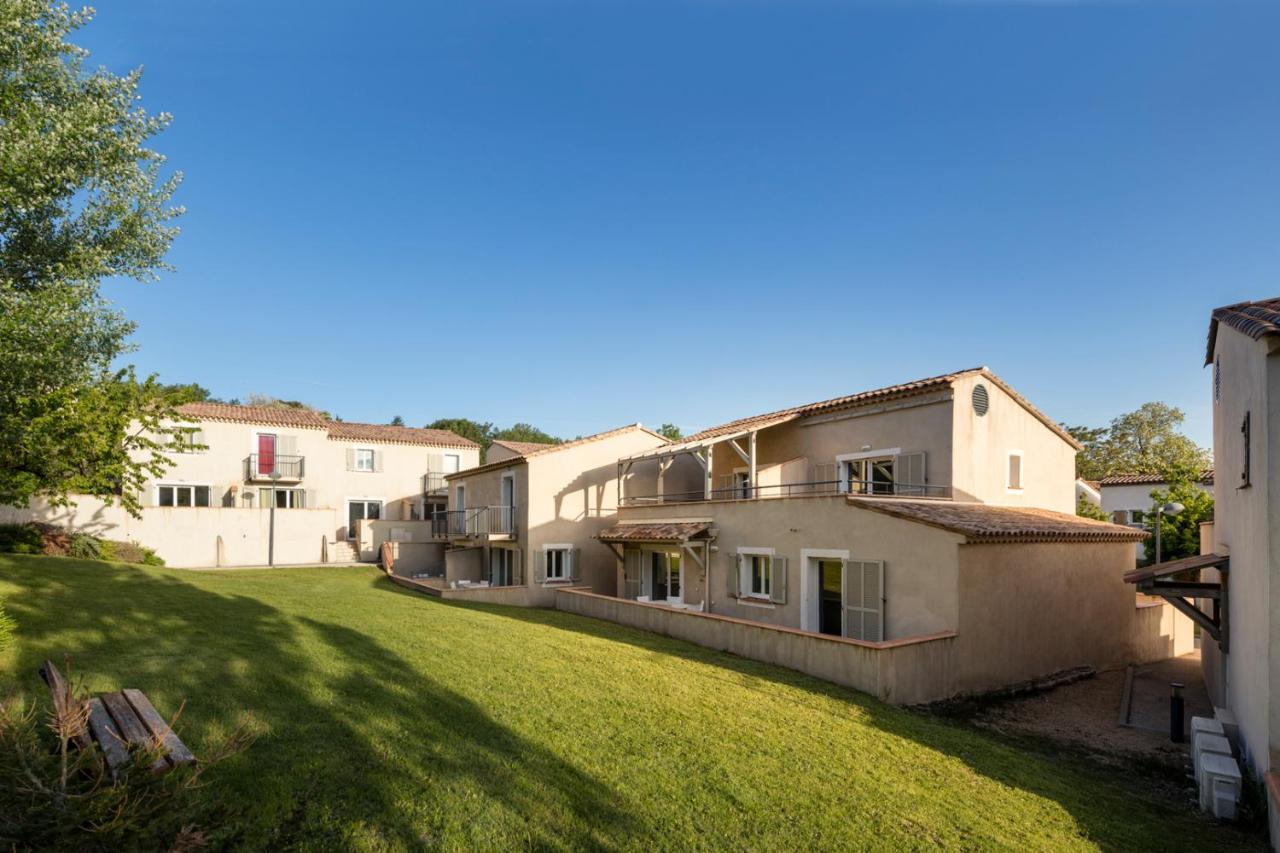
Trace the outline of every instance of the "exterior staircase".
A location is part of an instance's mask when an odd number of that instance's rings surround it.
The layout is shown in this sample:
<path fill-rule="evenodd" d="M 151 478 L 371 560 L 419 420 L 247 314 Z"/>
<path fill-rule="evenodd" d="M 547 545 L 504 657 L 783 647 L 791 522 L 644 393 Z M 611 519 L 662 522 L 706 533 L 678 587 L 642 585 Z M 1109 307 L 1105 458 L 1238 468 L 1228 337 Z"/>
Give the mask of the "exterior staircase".
<path fill-rule="evenodd" d="M 353 563 L 359 561 L 359 555 L 355 547 L 349 542 L 345 540 L 332 540 L 327 543 L 327 554 L 329 563 Z"/>

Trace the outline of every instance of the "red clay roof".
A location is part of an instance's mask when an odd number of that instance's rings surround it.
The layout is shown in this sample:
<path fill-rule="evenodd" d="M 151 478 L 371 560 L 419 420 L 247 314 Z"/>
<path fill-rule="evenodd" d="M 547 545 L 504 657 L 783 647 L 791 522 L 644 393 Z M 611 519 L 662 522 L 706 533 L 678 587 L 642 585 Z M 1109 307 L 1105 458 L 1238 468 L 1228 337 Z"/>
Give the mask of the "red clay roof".
<path fill-rule="evenodd" d="M 1041 412 L 986 367 L 978 367 L 839 397 L 740 419 L 707 429 L 685 438 L 683 442 L 698 441 L 753 429 L 758 429 L 829 411 L 916 395 L 950 387 L 955 380 L 970 374 L 980 374 L 997 386 L 1050 429 L 1078 450 L 1082 446 L 1060 426 Z"/>
<path fill-rule="evenodd" d="M 315 411 L 285 407 L 267 406 L 245 406 L 217 403 L 197 402 L 179 406 L 179 414 L 195 420 L 218 421 L 306 428 L 325 429 L 330 439 L 397 443 L 462 448 L 475 448 L 479 445 L 450 431 L 444 430 L 334 421 Z"/>
<path fill-rule="evenodd" d="M 849 502 L 855 506 L 959 533 L 972 543 L 1079 542 L 1134 542 L 1143 540 L 1149 534 L 1133 528 L 1043 509 L 1008 507 L 966 502 L 939 501 L 915 501 L 892 498 L 849 497 Z"/>
<path fill-rule="evenodd" d="M 1257 341 L 1265 336 L 1280 334 L 1280 298 L 1270 298 L 1251 302 L 1243 302 L 1217 308 L 1212 313 L 1209 329 L 1205 365 L 1212 363 L 1216 340 L 1218 324 L 1223 323 Z"/>
<path fill-rule="evenodd" d="M 643 431 L 666 442 L 666 438 L 636 423 L 559 444 L 536 444 L 533 449 L 515 456 L 460 471 L 446 476 L 446 480 L 464 477 L 522 463 L 533 457 L 573 448 L 633 431 Z"/>
<path fill-rule="evenodd" d="M 1100 486 L 1141 485 L 1149 484 L 1156 485 L 1167 482 L 1162 475 L 1153 473 L 1129 473 L 1112 475 L 1104 478 L 1100 481 Z M 1212 485 L 1214 480 L 1214 468 L 1202 469 L 1200 482 L 1205 485 Z"/>
<path fill-rule="evenodd" d="M 546 448 L 558 446 L 554 443 L 546 442 L 526 442 L 495 439 L 492 443 L 506 448 L 519 455 L 530 453 Z"/>
<path fill-rule="evenodd" d="M 698 536 L 711 528 L 711 522 L 678 522 L 676 523 L 646 523 L 620 524 L 604 529 L 594 537 L 600 541 L 613 542 L 683 542 Z"/>

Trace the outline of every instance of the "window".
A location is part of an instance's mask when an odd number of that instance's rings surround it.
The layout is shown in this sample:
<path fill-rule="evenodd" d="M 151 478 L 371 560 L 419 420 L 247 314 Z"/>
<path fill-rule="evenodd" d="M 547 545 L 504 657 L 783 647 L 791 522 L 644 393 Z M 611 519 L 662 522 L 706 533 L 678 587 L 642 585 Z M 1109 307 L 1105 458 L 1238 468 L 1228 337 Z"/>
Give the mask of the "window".
<path fill-rule="evenodd" d="M 490 553 L 488 582 L 494 586 L 508 586 L 514 583 L 517 550 L 508 548 L 491 548 Z"/>
<path fill-rule="evenodd" d="M 180 485 L 158 485 L 157 490 L 157 505 L 164 507 L 210 507 L 210 486 Z"/>
<path fill-rule="evenodd" d="M 1215 357 L 1213 382 L 1214 386 L 1214 399 L 1215 403 L 1220 402 L 1221 386 L 1221 369 L 1220 356 Z"/>
<path fill-rule="evenodd" d="M 378 520 L 381 516 L 382 502 L 378 500 L 367 500 L 362 499 L 348 501 L 348 525 L 347 538 L 356 539 L 359 523 L 363 520 Z"/>
<path fill-rule="evenodd" d="M 1246 411 L 1241 427 L 1243 447 L 1243 463 L 1241 476 L 1242 480 L 1241 487 L 1247 487 L 1251 485 L 1251 440 L 1251 412 Z"/>
<path fill-rule="evenodd" d="M 1007 488 L 1014 491 L 1021 491 L 1023 488 L 1023 455 L 1021 451 L 1010 451 L 1008 455 Z"/>
<path fill-rule="evenodd" d="M 648 552 L 649 571 L 646 584 L 649 598 L 653 601 L 681 600 L 682 594 L 681 555 L 677 552 L 656 552 Z"/>
<path fill-rule="evenodd" d="M 1144 511 L 1140 510 L 1133 510 L 1129 512 L 1131 524 L 1142 524 L 1144 519 Z"/>
<path fill-rule="evenodd" d="M 203 452 L 206 448 L 203 430 L 191 427 L 179 427 L 173 436 L 173 442 L 176 446 L 176 451 L 180 453 L 196 453 Z"/>
<path fill-rule="evenodd" d="M 752 497 L 752 491 L 749 472 L 745 471 L 739 471 L 734 474 L 734 487 L 735 496 L 744 499 L 748 499 Z"/>
<path fill-rule="evenodd" d="M 304 489 L 275 489 L 275 504 L 277 508 L 283 509 L 302 508 L 306 506 Z M 272 489 L 268 488 L 260 488 L 260 505 L 268 508 L 271 504 Z"/>
<path fill-rule="evenodd" d="M 569 580 L 572 575 L 571 567 L 572 557 L 572 550 L 566 547 L 548 547 L 545 551 L 545 581 L 560 581 Z"/>
<path fill-rule="evenodd" d="M 374 450 L 366 448 L 357 448 L 354 454 L 354 470 L 365 472 L 373 472 L 375 469 L 375 454 Z"/>
<path fill-rule="evenodd" d="M 770 598 L 772 587 L 772 567 L 773 555 L 765 553 L 740 553 L 739 557 L 740 571 L 740 595 L 744 597 Z"/>
<path fill-rule="evenodd" d="M 843 481 L 844 490 L 852 494 L 894 494 L 895 472 L 895 457 L 883 457 L 848 460 L 843 462 Z"/>
<path fill-rule="evenodd" d="M 460 469 L 460 456 L 456 454 L 444 454 L 442 457 L 442 469 L 444 474 L 457 473 Z"/>

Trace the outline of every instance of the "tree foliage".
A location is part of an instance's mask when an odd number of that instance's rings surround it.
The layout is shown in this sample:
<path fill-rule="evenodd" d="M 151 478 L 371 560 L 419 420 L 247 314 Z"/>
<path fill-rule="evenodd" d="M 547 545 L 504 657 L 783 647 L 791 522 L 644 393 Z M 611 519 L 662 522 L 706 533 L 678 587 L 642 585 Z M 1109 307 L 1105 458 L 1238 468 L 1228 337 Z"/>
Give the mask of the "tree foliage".
<path fill-rule="evenodd" d="M 1145 560 L 1149 563 L 1155 562 L 1155 525 L 1159 523 L 1161 530 L 1161 560 L 1168 561 L 1200 554 L 1200 523 L 1214 519 L 1214 500 L 1212 495 L 1197 486 L 1201 474 L 1198 469 L 1183 468 L 1181 472 L 1171 470 L 1166 476 L 1169 488 L 1150 492 L 1151 506 L 1145 517 L 1152 528 L 1152 536 L 1145 541 Z M 1158 510 L 1169 502 L 1181 503 L 1184 508 L 1177 516 L 1164 516 Z"/>
<path fill-rule="evenodd" d="M 400 415 L 394 415 L 389 425 L 394 426 L 405 426 L 405 423 L 403 419 Z"/>
<path fill-rule="evenodd" d="M 1148 402 L 1138 409 L 1113 419 L 1107 427 L 1064 426 L 1085 448 L 1077 455 L 1077 476 L 1096 481 L 1110 475 L 1125 473 L 1162 473 L 1172 469 L 1202 469 L 1211 466 L 1210 454 L 1179 431 L 1185 414 L 1179 409 L 1160 402 Z"/>
<path fill-rule="evenodd" d="M 1101 521 L 1111 521 L 1110 516 L 1098 506 L 1087 500 L 1084 495 L 1079 495 L 1077 501 L 1076 514 L 1081 517 Z"/>
<path fill-rule="evenodd" d="M 527 423 L 520 422 L 504 429 L 497 430 L 492 436 L 493 440 L 501 440 L 553 444 L 563 443 L 561 439 Z"/>
<path fill-rule="evenodd" d="M 164 454 L 176 431 L 164 425 L 175 416 L 170 394 L 153 379 L 138 381 L 131 368 L 114 368 L 114 361 L 129 350 L 127 339 L 133 327 L 99 296 L 99 280 L 110 275 L 154 279 L 177 229 L 170 222 L 183 211 L 169 203 L 180 176 L 161 177 L 162 157 L 145 144 L 169 123 L 168 115 L 150 116 L 138 106 L 139 71 L 118 77 L 103 69 L 85 71 L 86 52 L 65 40 L 93 14 L 35 0 L 0 2 L 0 502 L 23 506 L 36 494 L 64 504 L 76 491 L 120 500 L 136 513 L 135 488 L 168 465 Z"/>
<path fill-rule="evenodd" d="M 447 430 L 477 443 L 481 448 L 481 460 L 483 464 L 485 453 L 494 440 L 501 440 L 555 444 L 561 444 L 563 440 L 527 423 L 520 422 L 505 428 L 496 428 L 492 422 L 480 422 L 464 418 L 445 418 L 428 423 L 425 428 Z"/>
<path fill-rule="evenodd" d="M 282 408 L 313 412 L 327 419 L 334 419 L 331 414 L 327 411 L 302 401 L 296 400 L 286 400 L 268 394 L 253 393 L 246 396 L 244 404 L 250 406 L 270 408 Z"/>
<path fill-rule="evenodd" d="M 673 442 L 677 442 L 683 439 L 683 434 L 681 430 L 677 425 L 670 423 L 663 423 L 657 430 L 658 434 Z"/>

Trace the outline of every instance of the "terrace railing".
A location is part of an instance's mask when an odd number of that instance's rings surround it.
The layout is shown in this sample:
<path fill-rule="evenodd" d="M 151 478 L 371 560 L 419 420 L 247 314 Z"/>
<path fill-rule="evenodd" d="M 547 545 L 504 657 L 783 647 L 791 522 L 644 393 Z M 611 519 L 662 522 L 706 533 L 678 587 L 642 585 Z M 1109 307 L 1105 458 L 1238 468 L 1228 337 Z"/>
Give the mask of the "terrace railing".
<path fill-rule="evenodd" d="M 814 481 L 759 485 L 753 486 L 743 483 L 711 489 L 709 498 L 705 490 L 666 493 L 658 495 L 626 496 L 621 500 L 622 506 L 637 506 L 717 500 L 721 501 L 750 500 L 804 496 L 850 494 L 882 497 L 924 497 L 949 500 L 953 494 L 950 486 L 933 484 L 916 484 L 876 481 L 820 480 Z"/>
<path fill-rule="evenodd" d="M 438 511 L 433 514 L 432 523 L 433 537 L 470 537 L 500 535 L 515 536 L 515 506 L 486 506 L 458 510 Z"/>
<path fill-rule="evenodd" d="M 279 473 L 279 480 L 294 481 L 303 479 L 305 472 L 305 457 L 298 455 L 264 454 L 253 453 L 245 459 L 245 479 L 251 481 L 267 481 L 272 479 L 272 473 Z"/>

